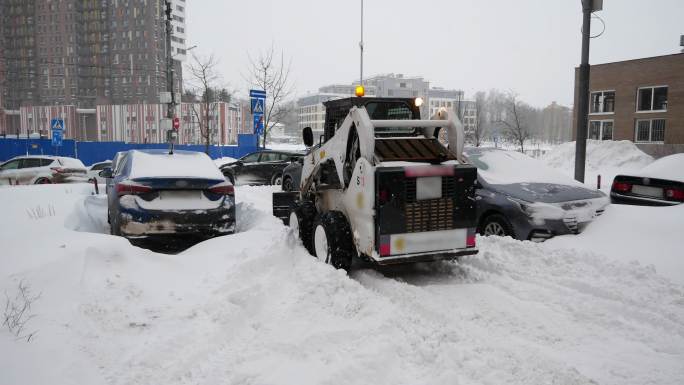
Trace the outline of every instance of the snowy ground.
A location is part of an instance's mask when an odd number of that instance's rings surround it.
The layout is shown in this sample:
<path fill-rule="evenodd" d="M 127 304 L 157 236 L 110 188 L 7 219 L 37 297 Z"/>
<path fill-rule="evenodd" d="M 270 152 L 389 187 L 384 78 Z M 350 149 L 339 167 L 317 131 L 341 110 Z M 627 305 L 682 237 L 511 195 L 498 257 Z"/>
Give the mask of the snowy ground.
<path fill-rule="evenodd" d="M 107 235 L 104 196 L 93 196 L 89 185 L 19 186 L 0 190 L 0 289 L 13 300 L 20 282 L 40 297 L 33 302 L 21 339 L 13 337 L 4 326 L 0 332 L 0 384 L 579 384 L 684 384 L 684 292 L 682 264 L 651 265 L 662 252 L 675 259 L 684 244 L 677 230 L 684 226 L 684 206 L 667 213 L 658 208 L 612 207 L 579 237 L 562 237 L 541 245 L 504 238 L 479 238 L 480 253 L 456 263 L 440 263 L 382 270 L 360 269 L 349 276 L 316 261 L 270 212 L 270 187 L 237 187 L 239 233 L 203 242 L 177 255 L 164 255 L 133 247 L 124 239 Z M 660 219 L 674 230 L 655 231 Z M 640 238 L 638 228 L 653 227 Z M 630 229 L 627 220 L 641 221 Z"/>

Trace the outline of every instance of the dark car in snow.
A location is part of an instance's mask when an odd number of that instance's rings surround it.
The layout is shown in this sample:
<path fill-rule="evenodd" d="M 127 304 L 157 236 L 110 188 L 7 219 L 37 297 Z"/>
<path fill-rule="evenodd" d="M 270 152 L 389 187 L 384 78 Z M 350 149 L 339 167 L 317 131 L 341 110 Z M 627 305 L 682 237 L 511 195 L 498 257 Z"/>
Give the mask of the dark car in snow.
<path fill-rule="evenodd" d="M 101 176 L 108 178 L 108 217 L 112 234 L 120 235 L 133 240 L 168 237 L 170 240 L 179 236 L 185 236 L 204 239 L 233 233 L 235 229 L 235 202 L 233 185 L 226 180 L 210 158 L 204 153 L 185 151 L 176 151 L 172 154 L 159 150 L 132 150 L 117 156 L 117 167 L 113 172 L 109 169 L 102 170 Z"/>
<path fill-rule="evenodd" d="M 309 147 L 301 157 L 292 157 L 290 164 L 285 167 L 283 171 L 283 176 L 282 191 L 292 191 L 299 190 L 301 178 L 304 156 L 309 154 L 313 150 L 317 149 L 319 147 L 319 143 L 310 148 Z"/>
<path fill-rule="evenodd" d="M 684 203 L 684 154 L 674 154 L 657 160 L 651 164 L 636 172 L 625 175 L 617 175 L 612 182 L 610 195 L 612 203 L 651 206 L 670 206 Z"/>
<path fill-rule="evenodd" d="M 298 190 L 300 185 L 303 162 L 303 157 L 294 159 L 283 170 L 282 191 L 291 191 Z"/>
<path fill-rule="evenodd" d="M 478 168 L 477 208 L 478 216 L 478 231 L 483 235 L 509 236 L 521 240 L 543 241 L 556 235 L 579 233 L 595 218 L 602 214 L 609 201 L 604 193 L 586 186 L 550 168 L 543 163 L 518 152 L 487 148 L 466 148 L 464 152 L 470 162 Z"/>
<path fill-rule="evenodd" d="M 301 158 L 304 154 L 297 152 L 263 150 L 246 155 L 234 162 L 221 166 L 221 171 L 226 178 L 236 185 L 281 185 L 283 180 L 283 169 L 290 163 L 293 158 Z"/>

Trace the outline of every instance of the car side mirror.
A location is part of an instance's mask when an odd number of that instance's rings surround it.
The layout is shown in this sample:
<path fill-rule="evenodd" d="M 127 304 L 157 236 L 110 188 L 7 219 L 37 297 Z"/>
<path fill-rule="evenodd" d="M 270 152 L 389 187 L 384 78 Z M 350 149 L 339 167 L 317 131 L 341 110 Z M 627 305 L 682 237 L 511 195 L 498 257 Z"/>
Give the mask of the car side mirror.
<path fill-rule="evenodd" d="M 107 167 L 103 169 L 97 174 L 101 177 L 106 178 L 112 178 L 113 175 L 111 167 Z"/>
<path fill-rule="evenodd" d="M 311 127 L 304 127 L 302 131 L 303 141 L 306 147 L 311 147 L 313 144 L 313 133 Z"/>

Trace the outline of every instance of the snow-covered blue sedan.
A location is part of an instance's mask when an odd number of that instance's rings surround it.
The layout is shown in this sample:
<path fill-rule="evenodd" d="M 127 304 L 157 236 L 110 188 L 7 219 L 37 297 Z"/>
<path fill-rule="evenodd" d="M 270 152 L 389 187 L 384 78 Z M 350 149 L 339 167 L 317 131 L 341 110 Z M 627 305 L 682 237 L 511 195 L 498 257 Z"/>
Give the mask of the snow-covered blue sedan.
<path fill-rule="evenodd" d="M 227 181 L 209 157 L 203 153 L 183 151 L 176 151 L 171 155 L 167 151 L 153 150 L 147 151 L 131 150 L 124 154 L 117 163 L 115 171 L 105 170 L 103 176 L 111 178 L 111 187 L 107 189 L 108 199 L 108 217 L 112 234 L 134 239 L 191 237 L 202 239 L 233 233 L 235 229 L 235 202 L 233 185 Z"/>

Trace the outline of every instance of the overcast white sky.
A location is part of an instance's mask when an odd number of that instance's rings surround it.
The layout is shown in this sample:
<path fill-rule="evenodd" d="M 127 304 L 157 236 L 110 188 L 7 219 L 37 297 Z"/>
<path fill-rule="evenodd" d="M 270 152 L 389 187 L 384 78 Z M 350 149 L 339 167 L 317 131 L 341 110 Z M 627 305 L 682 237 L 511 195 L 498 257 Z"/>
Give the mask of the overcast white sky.
<path fill-rule="evenodd" d="M 425 77 L 434 86 L 464 89 L 469 97 L 476 91 L 494 88 L 517 91 L 522 99 L 536 106 L 546 105 L 555 100 L 568 106 L 573 102 L 573 70 L 580 60 L 581 1 L 574 0 L 365 0 L 365 76 L 391 72 Z M 242 95 L 246 93 L 247 85 L 241 76 L 248 68 L 247 51 L 254 55 L 273 44 L 292 60 L 292 79 L 298 96 L 315 91 L 321 86 L 334 83 L 349 83 L 359 77 L 359 18 L 360 0 L 331 1 L 327 0 L 187 0 L 187 46 L 199 45 L 193 52 L 202 55 L 213 53 L 221 60 L 220 70 L 225 83 Z M 591 40 L 591 64 L 680 52 L 679 36 L 684 33 L 684 0 L 604 0 L 604 10 L 598 14 L 606 21 L 606 31 L 601 37 Z M 602 30 L 600 22 L 593 21 L 592 33 Z"/>

